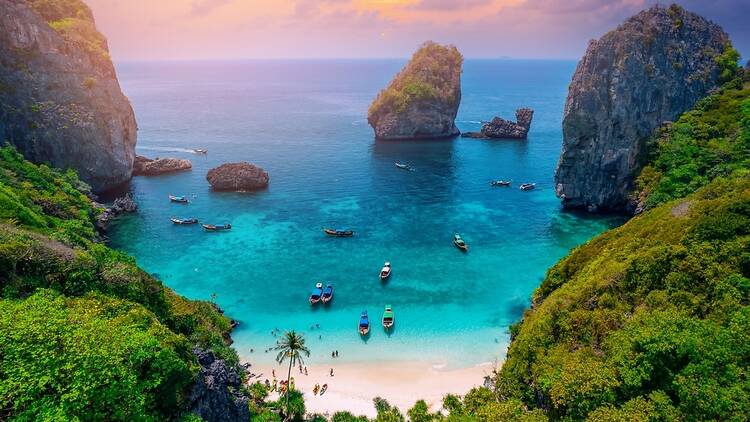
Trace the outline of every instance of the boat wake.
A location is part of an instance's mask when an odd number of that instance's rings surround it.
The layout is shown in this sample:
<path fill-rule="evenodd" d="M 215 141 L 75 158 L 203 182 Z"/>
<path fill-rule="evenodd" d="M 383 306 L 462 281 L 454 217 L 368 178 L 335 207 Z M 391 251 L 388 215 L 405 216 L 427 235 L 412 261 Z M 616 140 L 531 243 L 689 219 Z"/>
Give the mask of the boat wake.
<path fill-rule="evenodd" d="M 147 147 L 138 146 L 137 149 L 142 151 L 165 152 L 178 152 L 194 154 L 197 152 L 193 149 L 176 147 L 163 147 L 155 146 L 151 147 L 145 146 Z"/>

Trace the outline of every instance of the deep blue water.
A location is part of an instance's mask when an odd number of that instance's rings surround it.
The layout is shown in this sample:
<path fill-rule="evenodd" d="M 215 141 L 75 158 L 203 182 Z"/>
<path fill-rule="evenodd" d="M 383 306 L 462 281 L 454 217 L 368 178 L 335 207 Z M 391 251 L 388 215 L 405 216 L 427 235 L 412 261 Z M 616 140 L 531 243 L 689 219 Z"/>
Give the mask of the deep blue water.
<path fill-rule="evenodd" d="M 110 233 L 113 245 L 135 255 L 140 265 L 186 297 L 209 299 L 213 293 L 220 307 L 243 324 L 232 335 L 241 354 L 255 361 L 270 361 L 271 355 L 262 352 L 276 340 L 270 333 L 273 328 L 303 330 L 313 351 L 311 363 L 324 362 L 336 348 L 344 361 L 420 359 L 455 368 L 502 358 L 508 339 L 507 325 L 518 320 L 548 268 L 571 249 L 618 222 L 612 219 L 588 218 L 562 212 L 551 183 L 561 144 L 561 114 L 574 62 L 546 61 L 466 61 L 462 78 L 463 98 L 456 125 L 463 131 L 476 130 L 494 115 L 512 118 L 517 107 L 528 106 L 536 110 L 528 141 L 486 141 L 463 139 L 424 141 L 375 141 L 365 113 L 375 95 L 405 63 L 397 60 L 374 61 L 284 61 L 173 63 L 120 63 L 117 67 L 122 87 L 134 106 L 139 126 L 138 153 L 152 157 L 168 156 L 192 159 L 193 171 L 176 175 L 134 179 L 130 186 L 140 206 L 138 214 L 119 221 Z M 270 189 L 255 193 L 213 193 L 204 179 L 207 171 L 223 162 L 249 160 L 270 172 Z M 317 280 L 334 283 L 336 292 L 332 306 L 311 308 L 306 299 Z M 168 217 L 196 217 L 205 223 L 233 223 L 232 232 L 207 233 L 197 226 L 173 226 Z M 395 331 L 388 337 L 378 325 L 384 304 L 393 304 L 397 322 Z M 371 337 L 363 342 L 356 331 L 360 312 L 367 308 L 374 323 Z M 357 236 L 345 239 L 326 238 L 321 226 L 352 228 Z M 451 244 L 452 233 L 459 231 L 470 246 L 470 253 L 463 254 Z M 383 285 L 377 275 L 385 260 L 393 264 L 393 277 Z M 190 205 L 169 204 L 167 194 L 191 195 Z M 513 179 L 513 188 L 491 188 L 490 179 Z M 408 161 L 417 171 L 411 172 L 395 169 L 394 161 Z M 535 191 L 521 192 L 517 186 L 525 181 L 538 183 Z M 193 155 L 188 148 L 208 148 L 207 156 Z"/>

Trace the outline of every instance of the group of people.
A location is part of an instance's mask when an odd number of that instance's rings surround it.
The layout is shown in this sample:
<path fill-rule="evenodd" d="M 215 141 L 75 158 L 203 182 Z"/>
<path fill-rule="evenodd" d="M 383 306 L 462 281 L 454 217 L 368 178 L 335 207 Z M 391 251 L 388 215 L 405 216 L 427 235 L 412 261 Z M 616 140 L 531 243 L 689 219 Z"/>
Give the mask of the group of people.
<path fill-rule="evenodd" d="M 333 350 L 331 354 L 332 358 L 336 358 L 339 357 L 339 353 L 338 350 L 335 350 L 334 352 Z"/>
<path fill-rule="evenodd" d="M 268 379 L 265 379 L 265 386 L 272 391 L 282 394 L 286 393 L 288 387 L 290 391 L 295 389 L 295 381 L 292 376 L 288 384 L 286 380 L 277 381 L 275 377 L 272 382 Z"/>

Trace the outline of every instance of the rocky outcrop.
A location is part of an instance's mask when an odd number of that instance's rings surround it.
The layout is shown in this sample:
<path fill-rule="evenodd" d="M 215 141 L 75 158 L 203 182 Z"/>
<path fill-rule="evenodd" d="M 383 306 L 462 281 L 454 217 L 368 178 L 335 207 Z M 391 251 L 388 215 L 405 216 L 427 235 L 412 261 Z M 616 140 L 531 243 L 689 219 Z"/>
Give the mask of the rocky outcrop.
<path fill-rule="evenodd" d="M 242 393 L 241 367 L 231 365 L 224 360 L 217 358 L 213 352 L 196 347 L 192 350 L 201 367 L 199 374 L 190 395 L 189 410 L 209 422 L 219 421 L 226 422 L 240 421 L 245 422 L 250 420 L 248 397 Z"/>
<path fill-rule="evenodd" d="M 556 174 L 556 192 L 567 208 L 583 208 L 592 211 L 618 211 L 625 207 L 636 177 L 642 167 L 648 138 L 663 122 L 675 119 L 716 86 L 720 72 L 716 59 L 729 45 L 728 35 L 718 26 L 673 4 L 668 8 L 657 6 L 639 13 L 597 41 L 592 41 L 577 67 L 570 86 L 564 113 L 562 152 Z"/>
<path fill-rule="evenodd" d="M 251 191 L 266 188 L 269 183 L 269 175 L 261 168 L 246 162 L 238 163 L 227 163 L 210 170 L 207 174 L 206 178 L 213 189 L 224 191 Z"/>
<path fill-rule="evenodd" d="M 110 222 L 122 214 L 127 213 L 132 213 L 137 211 L 137 205 L 129 193 L 124 196 L 116 199 L 110 207 L 106 207 L 100 204 L 94 202 L 94 206 L 102 210 L 96 220 L 96 226 L 101 232 L 106 231 Z"/>
<path fill-rule="evenodd" d="M 374 130 L 377 139 L 409 139 L 451 137 L 459 134 L 455 121 L 461 97 L 460 77 L 462 69 L 463 58 L 454 46 L 442 46 L 432 42 L 425 42 L 406 65 L 384 90 L 380 92 L 371 105 L 368 114 L 368 122 Z"/>
<path fill-rule="evenodd" d="M 31 161 L 48 163 L 55 167 L 76 169 L 81 178 L 96 191 L 102 191 L 129 180 L 133 164 L 137 130 L 134 114 L 129 102 L 122 93 L 109 57 L 106 39 L 96 30 L 91 10 L 79 0 L 68 0 L 64 2 L 13 0 L 0 0 L 0 140 L 10 142 Z"/>
<path fill-rule="evenodd" d="M 492 121 L 484 123 L 480 132 L 467 132 L 462 134 L 462 137 L 476 138 L 481 139 L 490 139 L 494 138 L 503 139 L 526 139 L 531 126 L 534 111 L 529 108 L 521 108 L 516 111 L 516 122 L 509 121 L 496 116 Z"/>
<path fill-rule="evenodd" d="M 151 159 L 138 155 L 136 155 L 133 168 L 133 176 L 152 176 L 188 170 L 192 169 L 192 164 L 188 159 L 162 158 Z"/>

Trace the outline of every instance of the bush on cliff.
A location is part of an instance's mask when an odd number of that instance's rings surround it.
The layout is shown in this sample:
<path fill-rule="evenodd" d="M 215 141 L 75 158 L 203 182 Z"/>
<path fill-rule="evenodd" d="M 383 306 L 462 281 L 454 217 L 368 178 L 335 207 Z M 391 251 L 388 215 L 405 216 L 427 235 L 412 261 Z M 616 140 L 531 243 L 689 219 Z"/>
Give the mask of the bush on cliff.
<path fill-rule="evenodd" d="M 693 110 L 683 114 L 676 122 L 666 128 L 656 138 L 651 148 L 650 164 L 643 169 L 637 182 L 640 196 L 646 208 L 652 208 L 667 201 L 688 195 L 717 177 L 729 175 L 736 170 L 750 168 L 750 76 L 746 76 L 744 81 L 738 78 L 724 85 L 720 91 L 703 99 L 697 103 Z"/>
<path fill-rule="evenodd" d="M 431 41 L 427 41 L 414 54 L 404 69 L 399 72 L 386 89 L 381 91 L 371 105 L 368 112 L 370 116 L 390 111 L 402 112 L 412 102 L 426 100 L 441 100 L 447 102 L 455 102 L 455 82 L 460 74 L 463 58 L 459 51 L 453 46 L 445 47 Z"/>

